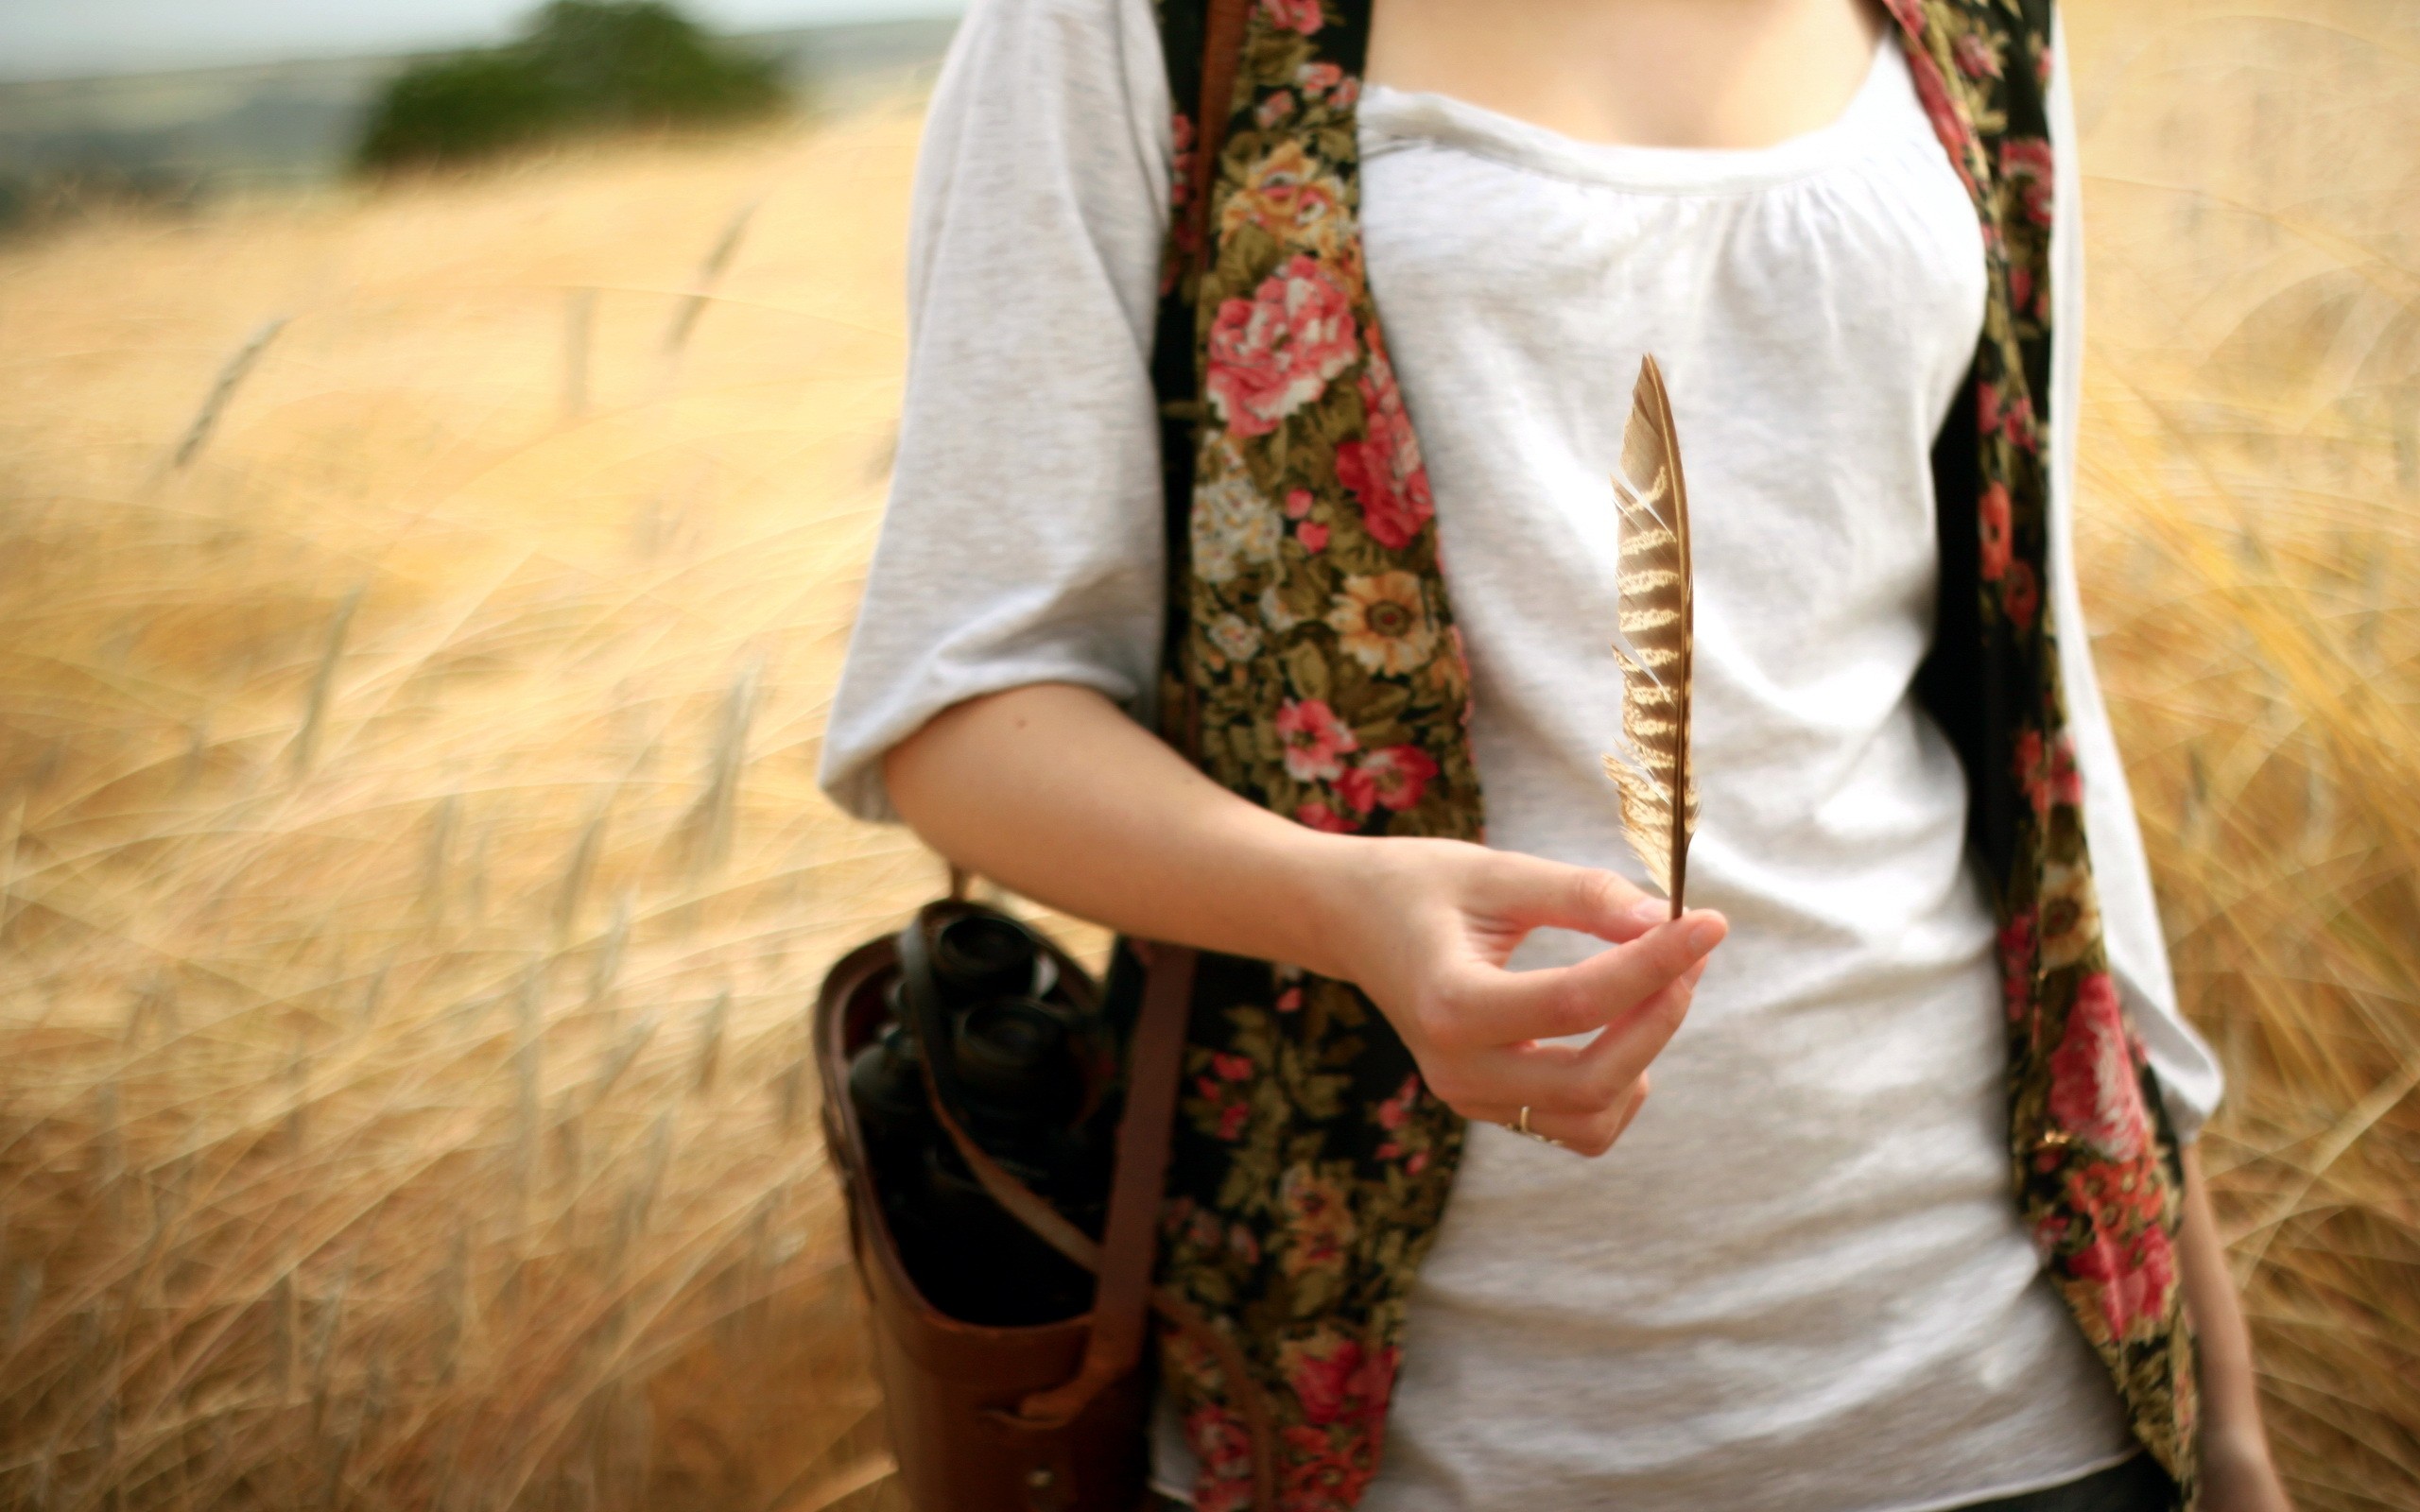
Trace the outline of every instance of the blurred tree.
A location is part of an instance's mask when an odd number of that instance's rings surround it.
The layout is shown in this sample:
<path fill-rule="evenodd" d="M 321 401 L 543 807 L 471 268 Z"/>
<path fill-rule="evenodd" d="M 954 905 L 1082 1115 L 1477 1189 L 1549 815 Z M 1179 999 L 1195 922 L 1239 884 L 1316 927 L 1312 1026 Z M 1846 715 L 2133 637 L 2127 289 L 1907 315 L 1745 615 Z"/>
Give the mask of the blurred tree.
<path fill-rule="evenodd" d="M 565 126 L 570 112 L 537 60 L 517 51 L 498 51 L 422 63 L 402 74 L 389 87 L 373 112 L 356 156 L 362 167 L 381 169 L 468 161 L 527 144 Z"/>
<path fill-rule="evenodd" d="M 372 111 L 355 157 L 360 167 L 378 170 L 468 162 L 580 131 L 725 123 L 767 115 L 787 102 L 773 63 L 717 45 L 698 26 L 660 0 L 553 0 L 536 14 L 525 37 L 506 46 L 422 63 L 397 77 Z"/>

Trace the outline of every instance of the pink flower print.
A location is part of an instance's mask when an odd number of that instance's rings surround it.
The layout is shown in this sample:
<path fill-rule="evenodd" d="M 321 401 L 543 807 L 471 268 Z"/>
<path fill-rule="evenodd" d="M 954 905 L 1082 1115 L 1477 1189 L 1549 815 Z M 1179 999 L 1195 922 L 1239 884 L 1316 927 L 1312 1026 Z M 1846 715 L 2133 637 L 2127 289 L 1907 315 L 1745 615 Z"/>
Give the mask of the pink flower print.
<path fill-rule="evenodd" d="M 2028 730 L 2019 736 L 2013 765 L 2021 788 L 2039 821 L 2046 821 L 2053 802 L 2072 806 L 2082 801 L 2081 779 L 2075 764 L 2072 741 L 2064 732 L 2047 747 L 2040 730 Z"/>
<path fill-rule="evenodd" d="M 2097 1283 L 2103 1317 L 2114 1338 L 2124 1340 L 2137 1323 L 2165 1321 L 2176 1277 L 2173 1247 L 2165 1230 L 2153 1225 L 2127 1241 L 2104 1232 L 2097 1234 L 2090 1245 L 2068 1260 L 2070 1274 Z"/>
<path fill-rule="evenodd" d="M 1288 1512 L 1351 1512 L 1372 1474 L 1367 1468 L 1374 1446 L 1367 1432 L 1298 1425 L 1282 1429 L 1283 1449 L 1279 1505 Z"/>
<path fill-rule="evenodd" d="M 2009 273 L 2012 307 L 2021 315 L 2033 308 L 2034 282 L 2033 271 L 2030 266 L 2019 266 L 2010 268 Z M 2036 311 L 2037 316 L 2048 311 Z"/>
<path fill-rule="evenodd" d="M 2012 503 L 2009 491 L 2003 484 L 1995 482 L 1985 490 L 1979 502 L 1980 534 L 1980 572 L 1985 581 L 2000 581 L 2006 574 L 2012 561 Z"/>
<path fill-rule="evenodd" d="M 1305 63 L 1298 68 L 1294 77 L 1294 84 L 1306 96 L 1313 96 L 1334 89 L 1343 78 L 1342 69 L 1331 62 L 1319 61 Z"/>
<path fill-rule="evenodd" d="M 1284 1013 L 1299 1012 L 1303 1005 L 1305 991 L 1299 985 L 1287 988 L 1278 995 L 1274 1005 L 1277 1012 Z"/>
<path fill-rule="evenodd" d="M 1338 814 L 1328 803 L 1313 800 L 1300 804 L 1293 815 L 1298 822 L 1314 829 L 1332 833 L 1352 833 L 1357 828 L 1353 820 Z"/>
<path fill-rule="evenodd" d="M 1400 1353 L 1392 1346 L 1371 1350 L 1358 1341 L 1324 1329 L 1307 1338 L 1288 1340 L 1279 1347 L 1280 1364 L 1308 1422 L 1322 1427 L 1343 1422 L 1374 1422 L 1382 1418 L 1390 1400 Z"/>
<path fill-rule="evenodd" d="M 2040 730 L 2028 729 L 2018 738 L 2012 765 L 2015 775 L 2038 819 L 2047 816 L 2049 800 L 2047 778 L 2047 765 L 2043 759 L 2045 743 Z"/>
<path fill-rule="evenodd" d="M 1414 745 L 1399 745 L 1371 752 L 1363 761 L 1336 779 L 1339 794 L 1356 810 L 1366 814 L 1379 805 L 1399 812 L 1417 806 L 1427 783 L 1440 770 L 1435 760 Z"/>
<path fill-rule="evenodd" d="M 1261 284 L 1252 299 L 1231 298 L 1219 306 L 1209 335 L 1206 387 L 1223 424 L 1237 437 L 1272 433 L 1283 420 L 1315 399 L 1358 353 L 1357 329 L 1345 293 L 1312 256 L 1299 253 Z"/>
<path fill-rule="evenodd" d="M 1244 1056 L 1219 1052 L 1212 1055 L 1212 1066 L 1219 1077 L 1229 1082 L 1239 1082 L 1249 1079 L 1253 1073 L 1253 1064 L 1250 1058 Z"/>
<path fill-rule="evenodd" d="M 1266 96 L 1255 109 L 1254 117 L 1256 124 L 1264 130 L 1273 128 L 1293 110 L 1296 100 L 1290 92 L 1281 89 Z"/>
<path fill-rule="evenodd" d="M 1434 512 L 1429 482 L 1392 365 L 1378 338 L 1373 335 L 1370 363 L 1358 382 L 1364 406 L 1365 433 L 1362 438 L 1339 443 L 1335 453 L 1336 474 L 1360 505 L 1365 528 L 1383 547 L 1397 550 L 1409 545 Z"/>
<path fill-rule="evenodd" d="M 1297 782 L 1332 781 L 1342 772 L 1341 757 L 1359 748 L 1353 731 L 1341 723 L 1324 699 L 1286 700 L 1273 720 L 1283 747 L 1286 771 Z"/>
<path fill-rule="evenodd" d="M 1946 80 L 1928 50 L 1910 47 L 1905 53 L 1919 95 L 1935 136 L 1943 146 L 1954 170 L 1971 195 L 1976 188 L 1969 163 L 1971 155 L 1980 146 L 1977 137 L 1951 99 Z M 1910 35 L 1921 35 L 1928 26 L 1922 13 L 1920 0 L 1884 0 Z"/>
<path fill-rule="evenodd" d="M 2042 138 L 2010 137 L 2002 141 L 2000 168 L 2004 180 L 2019 190 L 2026 215 L 2035 225 L 2048 227 L 2053 219 L 2054 172 L 2050 143 Z"/>
<path fill-rule="evenodd" d="M 1289 490 L 1284 503 L 1284 511 L 1288 518 L 1298 521 L 1306 518 L 1316 500 L 1308 490 L 1297 488 Z"/>
<path fill-rule="evenodd" d="M 2083 799 L 2080 770 L 2077 765 L 2072 741 L 2064 730 L 2053 744 L 2049 778 L 2050 795 L 2057 803 L 2069 806 L 2081 805 Z"/>
<path fill-rule="evenodd" d="M 1983 383 L 1979 387 L 1979 421 L 1981 434 L 1985 438 L 2001 434 L 2011 444 L 2028 452 L 2038 451 L 2039 439 L 2030 398 L 2019 396 L 2003 406 L 1998 387 Z"/>
<path fill-rule="evenodd" d="M 1232 1143 L 1239 1139 L 1249 1119 L 1249 1107 L 1245 1102 L 1237 1101 L 1224 1105 L 1220 1109 L 1218 1136 L 1221 1141 Z"/>
<path fill-rule="evenodd" d="M 1172 114 L 1172 174 L 1171 203 L 1181 217 L 1190 199 L 1195 135 L 1192 120 L 1181 111 Z"/>
<path fill-rule="evenodd" d="M 1354 1242 L 1358 1228 L 1341 1185 L 1334 1177 L 1322 1175 L 1306 1166 L 1289 1168 L 1280 1181 L 1279 1195 L 1284 1214 L 1284 1271 L 1289 1276 L 1299 1276 L 1314 1269 L 1341 1266 L 1345 1246 Z"/>
<path fill-rule="evenodd" d="M 1297 527 L 1296 536 L 1306 551 L 1314 555 L 1323 550 L 1330 538 L 1329 528 L 1315 522 L 1305 521 Z"/>
<path fill-rule="evenodd" d="M 2039 450 L 2039 437 L 2030 398 L 2020 396 L 2010 404 L 2003 419 L 2002 429 L 2011 444 L 2031 454 Z"/>
<path fill-rule="evenodd" d="M 1238 1512 L 1253 1499 L 1251 1435 L 1240 1418 L 1215 1404 L 1203 1404 L 1184 1418 L 1184 1434 L 1199 1465 L 1193 1499 L 1194 1512 Z"/>
<path fill-rule="evenodd" d="M 2024 561 L 2012 561 L 2007 568 L 2002 589 L 2003 607 L 2010 620 L 2021 631 L 2031 629 L 2039 607 L 2039 593 L 2035 575 L 2031 565 Z"/>
<path fill-rule="evenodd" d="M 1328 1338 L 1318 1341 L 1319 1348 L 1295 1351 L 1289 1382 L 1310 1422 L 1322 1426 L 1343 1418 L 1355 1396 L 1365 1352 L 1355 1341 Z"/>
<path fill-rule="evenodd" d="M 1261 0 L 1262 8 L 1270 17 L 1274 25 L 1305 35 L 1315 34 L 1322 25 L 1323 17 L 1320 0 Z"/>
<path fill-rule="evenodd" d="M 1999 933 L 1997 943 L 2003 976 L 2004 1003 L 2011 1022 L 2018 1022 L 2032 1005 L 2031 986 L 2036 956 L 2035 914 L 2030 909 L 2017 912 Z"/>
<path fill-rule="evenodd" d="M 1305 1422 L 1285 1428 L 1280 1505 L 1289 1512 L 1345 1512 L 1359 1501 L 1375 1472 L 1377 1435 L 1385 1416 L 1397 1366 L 1397 1351 L 1392 1347 L 1372 1350 L 1324 1331 L 1307 1340 L 1290 1341 L 1280 1347 L 1280 1364 Z"/>
<path fill-rule="evenodd" d="M 2128 1161 L 2142 1154 L 2150 1143 L 2151 1121 L 2115 983 L 2108 972 L 2099 971 L 2081 979 L 2060 1044 L 2052 1053 L 2048 1108 L 2060 1126 L 2111 1158 Z"/>

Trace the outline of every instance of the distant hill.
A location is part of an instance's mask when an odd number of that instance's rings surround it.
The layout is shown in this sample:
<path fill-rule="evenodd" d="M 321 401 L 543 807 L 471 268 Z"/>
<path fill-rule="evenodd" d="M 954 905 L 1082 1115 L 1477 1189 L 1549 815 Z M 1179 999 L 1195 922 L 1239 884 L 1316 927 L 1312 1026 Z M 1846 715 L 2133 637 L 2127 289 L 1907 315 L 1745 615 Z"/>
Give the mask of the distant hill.
<path fill-rule="evenodd" d="M 0 218 L 46 182 L 74 179 L 124 187 L 136 194 L 171 198 L 229 187 L 317 181 L 343 171 L 375 95 L 415 55 L 284 62 L 62 80 L 0 82 Z M 842 110 L 931 77 L 955 28 L 954 20 L 937 19 L 818 26 L 748 35 L 730 40 L 776 61 L 792 93 L 812 111 Z"/>

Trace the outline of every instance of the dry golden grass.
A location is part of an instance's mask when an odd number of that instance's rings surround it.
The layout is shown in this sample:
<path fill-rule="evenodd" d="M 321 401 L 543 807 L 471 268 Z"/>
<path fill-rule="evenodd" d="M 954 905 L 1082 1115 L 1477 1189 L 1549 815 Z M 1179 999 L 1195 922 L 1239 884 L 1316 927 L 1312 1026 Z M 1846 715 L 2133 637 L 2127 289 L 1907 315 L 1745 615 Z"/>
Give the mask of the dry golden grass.
<path fill-rule="evenodd" d="M 900 360 L 899 237 L 915 117 L 905 108 L 809 136 L 607 152 L 378 197 L 236 207 L 192 226 L 110 226 L 11 253 L 0 277 L 8 352 L 0 421 L 0 844 L 8 1069 L 0 1072 L 0 1497 L 17 1505 L 812 1506 L 878 1480 L 886 1469 L 848 1299 L 840 1228 L 813 1129 L 804 1014 L 822 963 L 929 889 L 936 872 L 901 836 L 847 825 L 813 791 L 816 736 L 881 494 Z M 229 358 L 271 318 L 285 318 L 183 470 L 170 460 Z M 735 249 L 717 286 L 698 291 L 719 244 Z"/>
<path fill-rule="evenodd" d="M 2080 547 L 2097 648 L 2154 862 L 2183 993 L 2226 1059 L 2232 1088 L 2204 1152 L 2261 1349 L 2272 1433 L 2305 1507 L 2420 1508 L 2420 19 L 2406 6 L 2330 3 L 2252 10 L 2175 2 L 2070 19 L 2084 80 L 2093 294 Z"/>
<path fill-rule="evenodd" d="M 901 836 L 839 820 L 812 790 L 818 733 L 879 505 L 902 356 L 901 238 L 916 118 L 908 103 L 802 134 L 588 151 L 459 182 L 227 207 L 193 223 L 113 222 L 0 252 L 0 1506 L 852 1508 L 894 1500 L 805 1075 L 804 1008 L 823 964 L 930 890 L 937 869 Z M 2083 552 L 2101 659 L 2150 833 L 2186 992 L 2237 1078 L 2207 1147 L 2261 1337 L 2279 1446 L 2307 1507 L 2420 1508 L 2420 314 L 2410 212 L 2420 185 L 2420 41 L 2391 5 L 2315 3 L 2263 16 L 2173 2 L 2070 18 L 2090 148 L 2096 293 Z M 206 427 L 196 417 L 246 345 L 279 318 Z"/>

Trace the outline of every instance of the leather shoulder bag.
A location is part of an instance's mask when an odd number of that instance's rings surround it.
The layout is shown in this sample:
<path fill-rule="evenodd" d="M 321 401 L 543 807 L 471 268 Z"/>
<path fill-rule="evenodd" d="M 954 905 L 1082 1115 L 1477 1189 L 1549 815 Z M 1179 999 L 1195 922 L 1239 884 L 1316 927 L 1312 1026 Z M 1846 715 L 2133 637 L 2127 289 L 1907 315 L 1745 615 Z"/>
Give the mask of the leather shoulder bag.
<path fill-rule="evenodd" d="M 856 1265 L 869 1297 L 886 1414 L 908 1498 L 918 1512 L 1134 1512 L 1144 1496 L 1150 1382 L 1146 1347 L 1150 1311 L 1212 1350 L 1232 1381 L 1243 1383 L 1254 1445 L 1256 1504 L 1270 1507 L 1269 1418 L 1231 1341 L 1151 1281 L 1161 1192 L 1177 1094 L 1195 959 L 1193 951 L 1169 946 L 1132 947 L 1147 962 L 1140 1008 L 1131 1038 L 1103 1235 L 1097 1241 L 1010 1173 L 969 1135 L 928 961 L 934 931 L 977 907 L 954 900 L 925 906 L 898 936 L 862 945 L 833 967 L 820 992 L 815 1029 L 825 1139 L 845 1187 Z M 1091 1309 L 1073 1318 L 1022 1327 L 968 1322 L 937 1308 L 911 1279 L 879 1197 L 865 1128 L 848 1088 L 848 1067 L 887 1019 L 895 1001 L 924 1044 L 924 1085 L 933 1118 L 986 1193 L 1028 1229 L 1095 1277 Z M 1046 945 L 1080 1005 L 1097 1010 L 1098 997 L 1077 962 Z"/>

